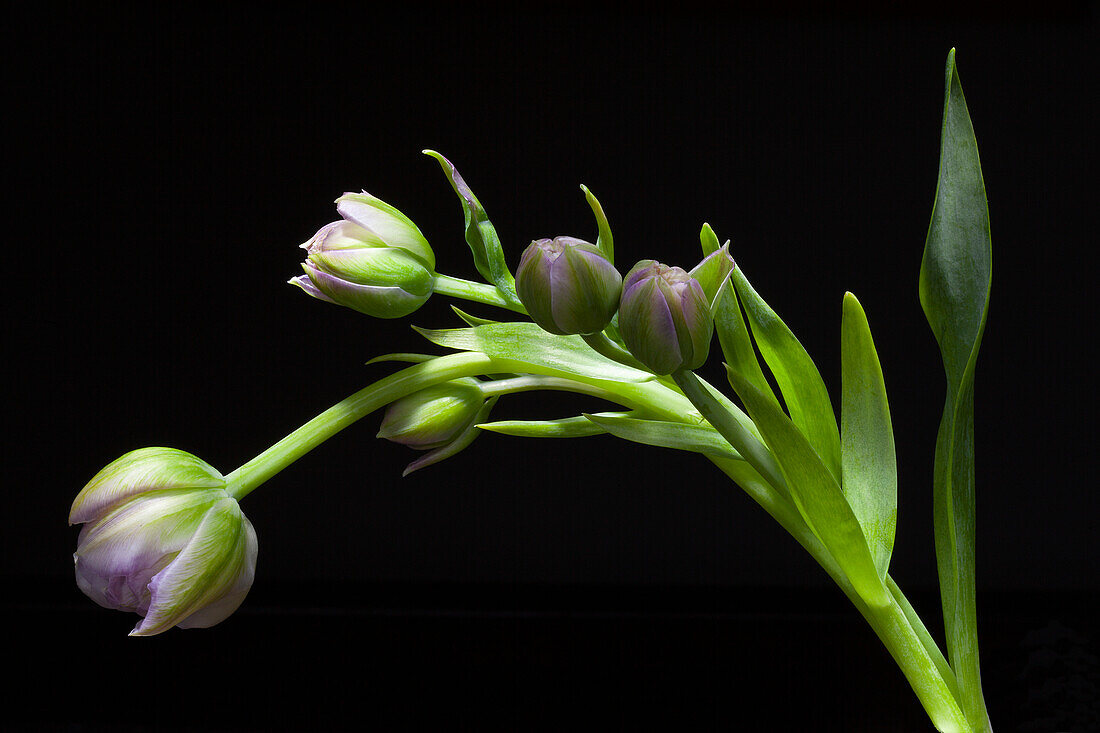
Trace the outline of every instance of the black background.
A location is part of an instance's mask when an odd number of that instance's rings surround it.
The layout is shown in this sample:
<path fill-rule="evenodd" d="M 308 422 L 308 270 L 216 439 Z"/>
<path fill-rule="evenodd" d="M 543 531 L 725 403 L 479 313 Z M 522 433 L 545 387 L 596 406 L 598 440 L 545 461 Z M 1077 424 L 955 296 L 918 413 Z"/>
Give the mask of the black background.
<path fill-rule="evenodd" d="M 953 45 L 982 155 L 994 237 L 993 296 L 977 374 L 978 582 L 986 690 L 996 730 L 1080 730 L 1096 717 L 1096 604 L 1093 337 L 1095 167 L 1095 8 L 1047 3 L 1040 11 L 877 12 L 842 6 L 825 15 L 753 11 L 717 17 L 702 6 L 615 12 L 568 4 L 519 12 L 484 6 L 378 13 L 339 9 L 102 14 L 57 7 L 11 27 L 8 219 L 6 521 L 3 560 L 4 609 L 28 693 L 14 709 L 27 730 L 451 729 L 554 730 L 590 722 L 611 729 L 927 730 L 926 717 L 889 657 L 824 574 L 758 507 L 702 460 L 600 438 L 536 442 L 487 434 L 449 462 L 400 478 L 412 451 L 374 439 L 375 414 L 308 455 L 242 502 L 261 539 L 255 586 L 242 609 L 218 628 L 127 640 L 134 619 L 98 608 L 79 593 L 70 574 L 77 530 L 64 523 L 73 495 L 104 464 L 132 448 L 161 444 L 194 452 L 226 473 L 339 399 L 392 369 L 363 362 L 381 353 L 429 348 L 408 326 L 460 326 L 442 296 L 403 321 L 383 322 L 307 298 L 284 280 L 299 273 L 300 243 L 336 216 L 333 198 L 363 188 L 404 210 L 432 242 L 441 272 L 474 278 L 457 200 L 426 147 L 450 157 L 490 213 L 513 266 L 532 237 L 596 235 L 579 183 L 598 195 L 612 223 L 621 270 L 646 257 L 689 267 L 699 259 L 698 228 L 709 221 L 758 289 L 805 344 L 837 396 L 840 296 L 854 291 L 869 315 L 890 394 L 900 472 L 898 539 L 891 570 L 931 628 L 939 628 L 930 498 L 932 454 L 944 387 L 938 353 L 917 301 L 917 277 L 936 179 L 945 56 Z M 502 400 L 493 417 L 560 417 L 607 406 L 555 394 Z M 497 316 L 489 307 L 456 303 L 477 315 Z M 717 358 L 703 372 L 720 384 Z"/>

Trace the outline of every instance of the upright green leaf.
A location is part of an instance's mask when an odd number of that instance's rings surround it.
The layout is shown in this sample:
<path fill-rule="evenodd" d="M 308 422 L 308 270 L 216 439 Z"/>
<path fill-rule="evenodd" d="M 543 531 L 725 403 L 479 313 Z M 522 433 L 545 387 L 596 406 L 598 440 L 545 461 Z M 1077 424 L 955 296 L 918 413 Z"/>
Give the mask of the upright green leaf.
<path fill-rule="evenodd" d="M 437 160 L 459 198 L 464 212 L 465 230 L 465 238 L 472 252 L 476 269 L 487 281 L 495 286 L 503 298 L 514 305 L 520 304 L 515 288 L 514 278 L 508 268 L 499 238 L 483 207 L 457 170 L 449 160 L 437 152 L 430 150 L 422 151 Z"/>
<path fill-rule="evenodd" d="M 587 187 L 582 184 L 580 187 L 584 193 L 587 201 L 597 221 L 598 231 L 597 245 L 609 262 L 614 263 L 614 251 L 613 236 L 606 216 L 600 203 Z"/>
<path fill-rule="evenodd" d="M 842 463 L 842 489 L 865 534 L 880 578 L 885 578 L 894 544 L 897 509 L 897 480 L 896 457 L 890 414 L 882 371 L 864 310 L 854 295 L 846 292 L 843 303 L 841 349 L 842 371 L 841 449 Z"/>
<path fill-rule="evenodd" d="M 778 463 L 791 496 L 799 512 L 815 535 L 820 539 L 846 574 L 859 596 L 872 607 L 880 607 L 892 602 L 876 568 L 862 528 L 838 483 L 807 438 L 777 405 L 741 375 L 727 368 L 731 384 L 742 401 Z"/>
<path fill-rule="evenodd" d="M 921 267 L 919 283 L 920 302 L 940 348 L 947 381 L 946 400 L 937 438 L 934 474 L 934 512 L 937 558 L 949 657 L 958 678 L 963 708 L 972 725 L 984 730 L 988 723 L 980 681 L 976 626 L 974 559 L 975 525 L 973 383 L 977 355 L 986 319 L 991 282 L 991 244 L 988 206 L 975 135 L 955 63 L 954 48 L 948 55 L 945 73 L 945 93 L 938 179 L 934 204 Z"/>
<path fill-rule="evenodd" d="M 751 341 L 749 329 L 743 317 L 735 287 L 726 287 L 717 296 L 713 314 L 715 329 L 726 364 L 749 380 L 765 396 L 778 403 L 773 391 L 764 374 Z M 717 239 L 711 231 L 708 238 L 705 234 L 710 228 L 704 224 L 704 233 L 700 235 L 704 243 L 704 251 L 712 244 L 717 245 Z"/>
<path fill-rule="evenodd" d="M 719 249 L 720 245 L 719 241 L 715 233 L 709 223 L 703 223 L 700 233 L 700 242 L 704 257 L 711 254 Z"/>
<path fill-rule="evenodd" d="M 840 441 L 838 427 L 828 393 L 818 369 L 805 349 L 787 326 L 753 288 L 739 267 L 732 272 L 732 281 L 747 315 L 758 348 L 776 380 L 792 421 L 805 436 L 835 480 L 839 482 L 841 478 Z"/>

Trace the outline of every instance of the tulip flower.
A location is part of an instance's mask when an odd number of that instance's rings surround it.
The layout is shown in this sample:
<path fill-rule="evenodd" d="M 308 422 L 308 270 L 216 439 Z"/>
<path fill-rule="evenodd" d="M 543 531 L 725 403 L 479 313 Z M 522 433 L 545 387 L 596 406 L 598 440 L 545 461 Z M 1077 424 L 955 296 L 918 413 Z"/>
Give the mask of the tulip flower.
<path fill-rule="evenodd" d="M 400 443 L 419 450 L 429 450 L 447 445 L 462 433 L 475 419 L 485 400 L 477 379 L 463 378 L 430 386 L 391 403 L 385 413 L 377 437 Z"/>
<path fill-rule="evenodd" d="M 681 268 L 668 266 L 651 260 L 643 260 L 630 270 L 624 279 L 618 319 L 618 326 L 626 346 L 639 361 L 656 374 L 666 375 L 681 369 L 696 369 L 706 361 L 713 328 L 713 321 L 708 298 L 699 282 Z"/>
<path fill-rule="evenodd" d="M 257 535 L 235 499 L 227 493 L 225 478 L 215 469 L 189 453 L 167 448 L 146 448 L 127 453 L 100 471 L 74 499 L 68 523 L 82 525 L 74 558 L 77 586 L 102 607 L 137 613 L 144 618 L 130 633 L 135 636 L 156 635 L 174 626 L 185 628 L 213 626 L 237 610 L 252 585 L 257 551 Z"/>
<path fill-rule="evenodd" d="M 289 280 L 313 297 L 348 307 L 374 317 L 397 318 L 410 314 L 426 302 L 433 292 L 435 258 L 432 249 L 417 227 L 400 211 L 363 191 L 359 194 L 347 193 L 337 200 L 337 210 L 344 218 L 323 227 L 309 240 L 300 246 L 308 252 L 303 268 L 306 274 Z"/>
<path fill-rule="evenodd" d="M 533 320 L 543 329 L 554 334 L 592 334 L 603 330 L 610 322 L 618 307 L 623 277 L 595 245 L 573 237 L 534 240 L 522 254 L 516 276 L 517 294 Z"/>

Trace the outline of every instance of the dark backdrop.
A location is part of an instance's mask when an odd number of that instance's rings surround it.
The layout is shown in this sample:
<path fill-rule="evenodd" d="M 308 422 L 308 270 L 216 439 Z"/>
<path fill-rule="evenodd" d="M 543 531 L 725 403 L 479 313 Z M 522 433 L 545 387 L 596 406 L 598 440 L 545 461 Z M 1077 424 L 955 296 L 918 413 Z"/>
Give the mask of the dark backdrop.
<path fill-rule="evenodd" d="M 379 321 L 307 298 L 284 280 L 299 273 L 300 243 L 336 216 L 332 199 L 363 187 L 412 216 L 435 247 L 441 272 L 474 278 L 457 200 L 426 147 L 450 157 L 492 216 L 512 266 L 532 237 L 596 234 L 579 183 L 599 196 L 614 229 L 620 266 L 647 257 L 689 267 L 699 259 L 698 228 L 709 221 L 757 287 L 806 345 L 834 393 L 839 390 L 839 304 L 846 289 L 858 295 L 870 318 L 890 395 L 900 471 L 898 537 L 891 572 L 937 628 L 930 489 L 933 446 L 945 388 L 938 353 L 917 301 L 917 274 L 936 181 L 944 60 L 953 45 L 982 155 L 994 237 L 994 290 L 977 376 L 978 578 L 991 706 L 1000 730 L 1068 730 L 1077 701 L 1066 689 L 1097 683 L 1090 611 L 1096 596 L 1092 309 L 1095 185 L 1095 12 L 1086 6 L 1050 4 L 1031 14 L 836 11 L 826 16 L 752 12 L 717 18 L 700 6 L 660 12 L 597 12 L 576 5 L 519 13 L 474 7 L 375 14 L 341 10 L 131 14 L 49 10 L 10 31 L 15 106 L 9 143 L 8 437 L 3 582 L 12 626 L 34 630 L 26 646 L 27 679 L 47 688 L 55 673 L 90 675 L 38 715 L 36 727 L 164 729 L 276 728 L 300 713 L 324 728 L 360 721 L 526 730 L 576 723 L 584 703 L 609 728 L 633 718 L 680 730 L 766 722 L 776 729 L 922 729 L 922 712 L 892 663 L 823 573 L 763 512 L 703 460 L 598 437 L 561 443 L 485 435 L 453 460 L 401 479 L 412 450 L 374 439 L 378 414 L 351 427 L 243 501 L 261 540 L 255 587 L 241 611 L 217 629 L 126 640 L 133 619 L 98 609 L 74 588 L 70 557 L 77 531 L 64 525 L 71 497 L 104 464 L 134 447 L 163 444 L 194 452 L 226 473 L 326 407 L 391 370 L 365 361 L 383 353 L 427 348 L 409 326 L 459 326 L 442 296 L 401 322 Z M 605 406 L 559 395 L 502 400 L 493 417 L 559 417 Z M 139 700 L 133 719 L 112 722 L 102 708 L 115 708 L 113 675 Z M 207 697 L 176 711 L 172 689 Z M 491 308 L 457 304 L 490 318 Z"/>

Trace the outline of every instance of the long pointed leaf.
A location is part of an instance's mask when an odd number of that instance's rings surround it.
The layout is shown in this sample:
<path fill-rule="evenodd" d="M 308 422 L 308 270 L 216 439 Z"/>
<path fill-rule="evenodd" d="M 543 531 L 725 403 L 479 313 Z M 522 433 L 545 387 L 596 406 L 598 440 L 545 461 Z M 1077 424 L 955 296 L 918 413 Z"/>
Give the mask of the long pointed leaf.
<path fill-rule="evenodd" d="M 988 721 L 981 689 L 977 647 L 974 560 L 975 529 L 973 384 L 976 359 L 987 315 L 991 280 L 991 241 L 987 200 L 974 131 L 955 64 L 955 49 L 950 50 L 945 71 L 945 93 L 939 169 L 936 194 L 921 267 L 919 286 L 920 302 L 941 350 L 947 382 L 946 401 L 937 439 L 934 474 L 934 515 L 937 557 L 949 657 L 958 678 L 964 712 L 973 725 L 985 727 Z"/>
<path fill-rule="evenodd" d="M 472 252 L 476 269 L 489 283 L 493 284 L 504 299 L 514 305 L 520 304 L 515 288 L 514 278 L 507 266 L 499 238 L 482 205 L 452 163 L 442 155 L 432 150 L 422 151 L 437 160 L 459 198 L 463 209 L 465 225 L 465 238 Z"/>
<path fill-rule="evenodd" d="M 894 544 L 897 509 L 897 480 L 896 457 L 890 414 L 882 371 L 864 310 L 854 295 L 846 293 L 843 302 L 841 350 L 842 362 L 842 489 L 866 536 L 879 576 L 885 579 Z"/>
<path fill-rule="evenodd" d="M 862 599 L 873 607 L 882 607 L 892 601 L 877 571 L 861 526 L 843 494 L 840 486 L 806 437 L 782 411 L 745 378 L 727 367 L 730 381 L 778 462 L 792 499 L 808 526 L 826 547 L 843 570 Z"/>
<path fill-rule="evenodd" d="M 620 438 L 647 445 L 691 451 L 718 458 L 744 460 L 717 431 L 708 426 L 650 420 L 614 415 L 586 414 L 585 417 L 607 432 Z"/>
<path fill-rule="evenodd" d="M 792 421 L 805 436 L 837 482 L 841 480 L 840 440 L 836 420 L 828 393 L 818 369 L 805 349 L 787 326 L 753 288 L 739 267 L 734 269 L 731 278 L 748 318 L 757 346 L 776 380 Z"/>

